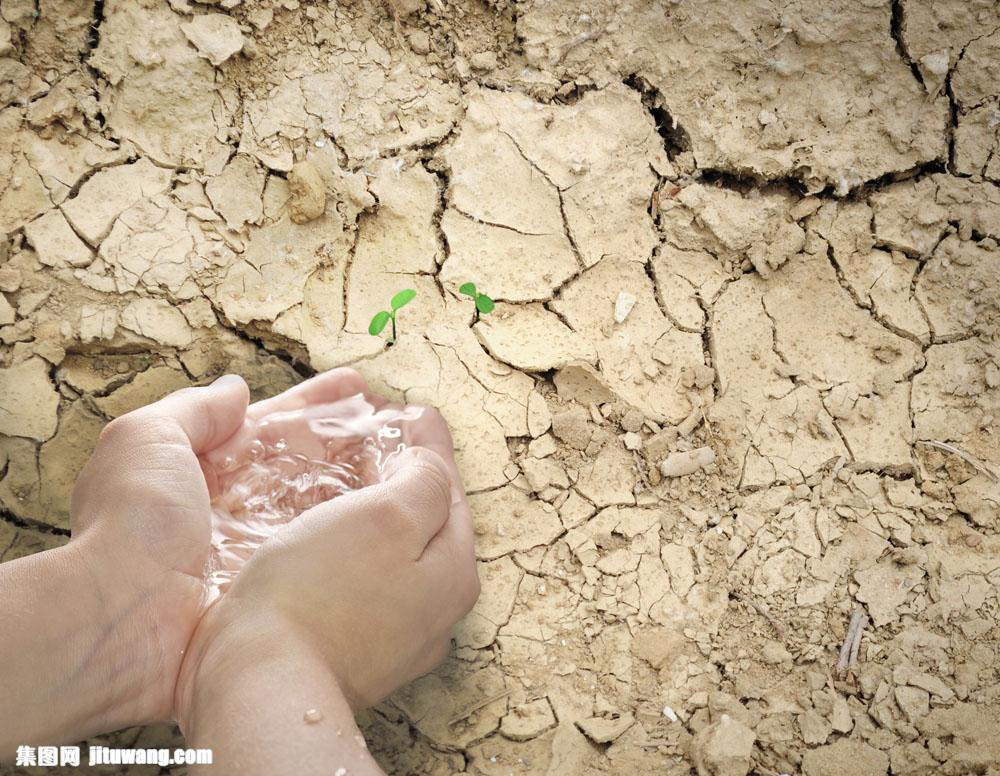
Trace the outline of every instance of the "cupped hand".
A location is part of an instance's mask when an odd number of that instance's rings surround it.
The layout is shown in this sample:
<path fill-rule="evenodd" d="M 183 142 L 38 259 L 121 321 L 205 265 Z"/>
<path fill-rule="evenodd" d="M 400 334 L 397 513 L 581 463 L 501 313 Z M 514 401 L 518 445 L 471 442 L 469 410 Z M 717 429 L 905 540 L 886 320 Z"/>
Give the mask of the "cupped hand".
<path fill-rule="evenodd" d="M 280 529 L 249 558 L 225 595 L 212 606 L 197 628 L 178 683 L 177 708 L 183 729 L 197 700 L 221 665 L 245 664 L 252 671 L 255 651 L 247 645 L 269 643 L 279 650 L 292 644 L 318 655 L 328 665 L 344 695 L 355 709 L 366 707 L 437 665 L 449 653 L 451 628 L 471 607 L 479 595 L 471 518 L 454 458 L 450 434 L 438 411 L 428 409 L 404 427 L 408 448 L 390 461 L 382 481 L 314 507 Z M 248 417 L 251 421 L 360 393 L 378 408 L 390 405 L 371 394 L 357 372 L 341 370 L 311 380 L 283 395 L 251 407 Z"/>
<path fill-rule="evenodd" d="M 185 389 L 110 422 L 76 484 L 71 501 L 72 549 L 81 561 L 103 611 L 104 652 L 116 662 L 107 718 L 132 723 L 172 719 L 211 657 L 238 658 L 243 633 L 254 639 L 295 639 L 321 654 L 354 706 L 365 706 L 433 667 L 447 653 L 451 625 L 470 608 L 478 595 L 471 522 L 447 427 L 436 410 L 428 410 L 406 426 L 404 440 L 411 448 L 392 462 L 386 481 L 313 508 L 268 540 L 239 573 L 231 591 L 205 613 L 205 567 L 211 543 L 210 467 L 203 468 L 201 459 L 237 443 L 265 416 L 327 404 L 361 392 L 380 408 L 390 404 L 372 395 L 356 371 L 341 368 L 313 378 L 274 398 L 249 406 L 244 380 L 230 375 L 207 387 Z"/>
<path fill-rule="evenodd" d="M 204 600 L 203 572 L 210 548 L 210 502 L 198 455 L 220 445 L 239 428 L 245 417 L 249 395 L 245 382 L 237 376 L 224 376 L 210 386 L 184 389 L 110 422 L 103 430 L 95 450 L 77 480 L 70 504 L 72 538 L 67 548 L 75 550 L 100 601 L 104 619 L 101 653 L 114 655 L 117 665 L 109 672 L 115 687 L 110 703 L 117 705 L 113 718 L 140 722 L 171 719 L 176 678 L 186 649 L 199 618 Z"/>

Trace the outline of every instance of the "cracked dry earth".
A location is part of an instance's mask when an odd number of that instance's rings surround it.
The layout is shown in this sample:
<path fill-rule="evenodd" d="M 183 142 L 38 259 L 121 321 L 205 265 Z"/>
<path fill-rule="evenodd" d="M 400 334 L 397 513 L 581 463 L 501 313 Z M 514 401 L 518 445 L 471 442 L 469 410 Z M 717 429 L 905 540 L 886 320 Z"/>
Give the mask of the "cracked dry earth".
<path fill-rule="evenodd" d="M 246 375 L 256 399 L 282 390 L 314 371 L 351 363 L 381 392 L 440 407 L 452 427 L 475 516 L 483 597 L 457 631 L 454 655 L 439 669 L 361 717 L 371 745 L 387 772 L 401 774 L 866 774 L 995 773 L 1000 757 L 998 446 L 1000 394 L 1000 9 L 986 0 L 668 2 L 419 0 L 156 2 L 149 0 L 0 0 L 0 536 L 0 558 L 9 559 L 65 542 L 69 488 L 104 422 L 175 389 L 232 371 Z M 367 320 L 400 287 L 418 290 L 395 347 L 367 335 Z M 842 677 L 834 667 L 856 605 L 869 617 L 854 670 Z M 160 726 L 103 737 L 117 746 L 174 746 L 176 731 Z M 478 324 L 458 285 L 470 279 L 499 302 Z"/>

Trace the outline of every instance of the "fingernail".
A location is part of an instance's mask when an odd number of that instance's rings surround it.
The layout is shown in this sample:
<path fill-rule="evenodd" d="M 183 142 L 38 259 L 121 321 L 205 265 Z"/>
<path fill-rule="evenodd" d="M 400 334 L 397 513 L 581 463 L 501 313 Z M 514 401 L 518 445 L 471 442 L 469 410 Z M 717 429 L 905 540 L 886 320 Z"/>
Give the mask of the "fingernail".
<path fill-rule="evenodd" d="M 245 382 L 241 376 L 234 374 L 226 374 L 221 376 L 211 383 L 211 387 L 225 387 L 233 384 Z"/>

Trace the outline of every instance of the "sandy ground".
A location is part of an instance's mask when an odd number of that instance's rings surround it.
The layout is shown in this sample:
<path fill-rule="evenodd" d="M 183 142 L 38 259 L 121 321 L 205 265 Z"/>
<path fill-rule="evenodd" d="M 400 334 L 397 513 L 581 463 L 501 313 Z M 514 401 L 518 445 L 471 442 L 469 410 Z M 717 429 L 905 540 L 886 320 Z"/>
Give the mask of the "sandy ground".
<path fill-rule="evenodd" d="M 947 774 L 985 773 L 1000 760 L 998 428 L 1000 414 L 1000 9 L 988 0 L 746 1 L 421 0 L 156 2 L 148 0 L 1 0 L 0 5 L 0 263 L 0 552 L 5 560 L 66 541 L 68 490 L 104 422 L 169 391 L 231 370 L 245 374 L 259 398 L 333 365 L 353 364 L 384 393 L 439 406 L 452 426 L 475 511 L 483 595 L 445 666 L 362 717 L 373 748 L 389 773 L 440 774 Z M 365 333 L 369 317 L 403 286 L 418 290 L 393 348 Z M 855 669 L 841 677 L 837 656 L 856 605 L 868 616 Z M 119 745 L 174 745 L 177 733 L 163 726 L 105 737 Z M 458 285 L 471 279 L 499 305 L 478 324 Z"/>

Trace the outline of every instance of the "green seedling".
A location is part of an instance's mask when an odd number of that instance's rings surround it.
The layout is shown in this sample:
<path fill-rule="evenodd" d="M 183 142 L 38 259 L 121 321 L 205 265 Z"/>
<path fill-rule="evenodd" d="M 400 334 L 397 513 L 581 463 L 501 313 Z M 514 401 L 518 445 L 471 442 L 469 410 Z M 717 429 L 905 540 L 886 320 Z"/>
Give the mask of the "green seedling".
<path fill-rule="evenodd" d="M 405 289 L 398 292 L 390 299 L 390 311 L 380 311 L 373 316 L 368 328 L 369 334 L 377 337 L 384 330 L 387 323 L 391 322 L 391 338 L 387 341 L 390 346 L 396 341 L 397 335 L 396 320 L 397 312 L 415 298 L 417 292 L 412 289 Z"/>
<path fill-rule="evenodd" d="M 495 304 L 493 300 L 485 294 L 478 292 L 474 283 L 469 282 L 462 284 L 459 288 L 459 292 L 473 299 L 475 304 L 475 321 L 478 322 L 480 318 L 480 314 L 490 314 L 495 308 Z"/>

